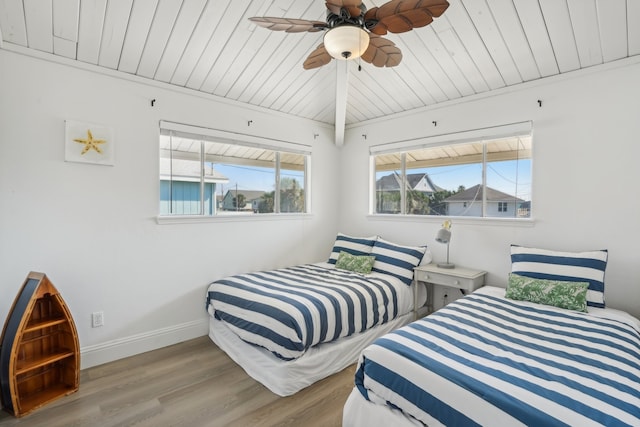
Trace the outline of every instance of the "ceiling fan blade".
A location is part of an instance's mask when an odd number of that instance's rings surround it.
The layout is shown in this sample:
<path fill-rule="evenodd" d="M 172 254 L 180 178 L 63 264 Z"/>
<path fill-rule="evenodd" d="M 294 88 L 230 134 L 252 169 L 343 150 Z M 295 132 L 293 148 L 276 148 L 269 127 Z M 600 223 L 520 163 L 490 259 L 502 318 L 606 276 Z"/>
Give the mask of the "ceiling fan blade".
<path fill-rule="evenodd" d="M 399 48 L 392 41 L 374 34 L 370 34 L 370 42 L 368 47 L 362 56 L 362 59 L 367 62 L 372 64 L 377 67 L 393 67 L 398 65 L 402 59 L 402 54 Z"/>
<path fill-rule="evenodd" d="M 302 32 L 316 32 L 324 30 L 327 25 L 325 22 L 300 19 L 295 19 L 276 17 L 251 17 L 249 20 L 262 27 L 275 31 L 283 31 L 291 33 Z"/>
<path fill-rule="evenodd" d="M 415 28 L 424 27 L 432 22 L 434 17 L 440 17 L 449 6 L 448 0 L 392 0 L 379 7 L 375 7 L 367 11 L 364 18 L 367 26 L 372 33 L 380 35 L 384 35 L 388 32 L 397 33 L 407 32 Z"/>
<path fill-rule="evenodd" d="M 343 9 L 348 15 L 348 17 L 356 17 L 360 16 L 362 11 L 361 9 L 362 1 L 360 0 L 327 0 L 326 5 L 327 9 L 336 15 L 340 16 Z"/>
<path fill-rule="evenodd" d="M 309 55 L 303 64 L 303 68 L 306 70 L 317 68 L 327 64 L 333 59 L 326 50 L 323 42 Z"/>

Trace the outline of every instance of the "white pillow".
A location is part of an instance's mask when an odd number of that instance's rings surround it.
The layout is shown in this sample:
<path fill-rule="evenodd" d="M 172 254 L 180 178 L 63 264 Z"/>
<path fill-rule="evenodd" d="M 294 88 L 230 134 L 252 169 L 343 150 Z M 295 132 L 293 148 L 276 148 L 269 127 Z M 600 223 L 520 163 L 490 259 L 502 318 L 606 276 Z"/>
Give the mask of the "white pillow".
<path fill-rule="evenodd" d="M 429 264 L 432 262 L 433 258 L 432 254 L 429 248 L 427 246 L 426 249 L 422 259 L 419 265 L 424 265 Z"/>

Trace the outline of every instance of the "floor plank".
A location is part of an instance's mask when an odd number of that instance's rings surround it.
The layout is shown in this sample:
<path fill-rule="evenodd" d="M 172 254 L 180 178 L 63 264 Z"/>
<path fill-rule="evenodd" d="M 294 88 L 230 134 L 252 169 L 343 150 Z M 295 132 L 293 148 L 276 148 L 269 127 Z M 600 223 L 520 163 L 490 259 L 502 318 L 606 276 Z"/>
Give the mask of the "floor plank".
<path fill-rule="evenodd" d="M 15 418 L 4 411 L 0 412 L 0 426 L 94 427 L 121 426 L 234 426 L 341 426 L 343 405 L 353 386 L 354 365 L 289 397 L 279 397 L 251 378 L 206 336 L 161 349 L 87 369 L 81 372 L 79 391 L 46 406 L 22 418 Z"/>

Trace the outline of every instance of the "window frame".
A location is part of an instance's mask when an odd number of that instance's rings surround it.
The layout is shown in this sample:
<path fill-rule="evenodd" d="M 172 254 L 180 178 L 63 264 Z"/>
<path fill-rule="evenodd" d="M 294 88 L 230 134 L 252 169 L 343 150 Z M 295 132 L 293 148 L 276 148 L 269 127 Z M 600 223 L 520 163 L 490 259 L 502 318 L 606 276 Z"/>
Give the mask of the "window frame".
<path fill-rule="evenodd" d="M 401 164 L 403 183 L 407 176 L 406 161 L 406 153 L 425 148 L 433 148 L 468 143 L 482 143 L 483 148 L 482 157 L 482 187 L 487 188 L 486 167 L 490 163 L 487 159 L 487 145 L 494 140 L 505 138 L 525 136 L 533 138 L 533 125 L 531 121 L 503 125 L 454 133 L 406 140 L 371 146 L 369 150 L 370 171 L 369 206 L 368 218 L 379 219 L 386 219 L 427 220 L 440 221 L 444 218 L 453 218 L 471 223 L 495 222 L 521 224 L 530 224 L 534 223 L 533 209 L 530 208 L 528 217 L 509 217 L 487 216 L 486 191 L 483 191 L 482 208 L 482 216 L 431 215 L 423 214 L 406 214 L 405 186 L 401 184 L 401 213 L 377 213 L 376 208 L 376 156 L 386 154 L 402 154 Z M 530 206 L 533 206 L 534 194 L 533 170 L 534 156 L 532 143 L 530 160 L 531 164 L 531 196 L 528 201 Z M 515 211 L 516 215 L 518 211 L 517 205 Z"/>
<path fill-rule="evenodd" d="M 167 135 L 190 139 L 200 142 L 199 160 L 201 165 L 200 182 L 200 212 L 196 214 L 167 214 L 160 211 L 161 196 L 158 192 L 158 213 L 155 220 L 160 224 L 202 222 L 235 221 L 273 220 L 291 219 L 309 217 L 312 216 L 310 179 L 311 169 L 312 147 L 308 145 L 268 138 L 261 138 L 250 135 L 242 134 L 166 121 L 160 121 L 158 141 L 162 135 Z M 207 161 L 204 152 L 205 142 L 209 142 L 269 150 L 275 154 L 274 165 L 274 212 L 249 215 L 240 215 L 226 214 L 217 212 L 212 215 L 206 213 L 204 203 L 202 198 L 205 184 L 203 166 Z M 291 212 L 281 213 L 279 204 L 281 188 L 279 188 L 281 167 L 280 160 L 281 154 L 294 154 L 304 156 L 303 174 L 304 202 L 304 212 Z M 162 150 L 159 145 L 158 159 L 162 158 Z M 159 188 L 162 175 L 159 170 L 158 176 Z"/>

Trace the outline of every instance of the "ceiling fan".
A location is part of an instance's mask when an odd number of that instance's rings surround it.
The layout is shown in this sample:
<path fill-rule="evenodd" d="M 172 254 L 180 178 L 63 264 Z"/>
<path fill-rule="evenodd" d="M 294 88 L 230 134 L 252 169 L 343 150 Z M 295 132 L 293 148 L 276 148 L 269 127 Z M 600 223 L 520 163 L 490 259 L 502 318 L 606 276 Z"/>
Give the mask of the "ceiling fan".
<path fill-rule="evenodd" d="M 307 58 L 303 64 L 304 69 L 313 69 L 328 64 L 332 58 L 347 60 L 361 57 L 365 61 L 377 67 L 393 67 L 401 62 L 402 54 L 399 48 L 391 41 L 383 37 L 387 32 L 401 33 L 430 24 L 434 18 L 442 15 L 450 4 L 445 0 L 392 0 L 379 7 L 374 7 L 368 10 L 361 0 L 326 0 L 327 14 L 326 22 L 276 17 L 253 17 L 249 19 L 256 24 L 274 31 L 297 32 L 313 32 L 326 31 L 323 41 Z"/>

